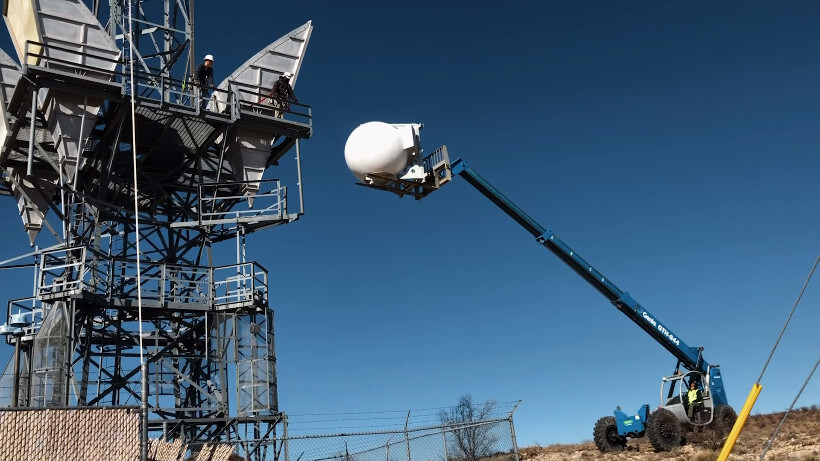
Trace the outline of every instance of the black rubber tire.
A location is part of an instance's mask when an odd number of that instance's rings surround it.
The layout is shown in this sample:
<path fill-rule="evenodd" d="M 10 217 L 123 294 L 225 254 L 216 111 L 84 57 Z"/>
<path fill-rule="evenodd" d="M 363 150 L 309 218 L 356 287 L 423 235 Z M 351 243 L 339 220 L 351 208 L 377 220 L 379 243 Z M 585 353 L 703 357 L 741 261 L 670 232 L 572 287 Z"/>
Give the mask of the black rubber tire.
<path fill-rule="evenodd" d="M 626 439 L 618 434 L 615 418 L 614 416 L 601 417 L 596 423 L 593 432 L 593 438 L 596 445 L 599 450 L 604 453 L 611 452 L 615 452 L 624 451 L 626 444 Z"/>
<path fill-rule="evenodd" d="M 667 451 L 671 451 L 680 445 L 682 438 L 680 424 L 674 414 L 668 410 L 664 409 L 659 409 L 650 415 L 647 422 L 646 434 L 654 449 L 658 452 Z"/>
<path fill-rule="evenodd" d="M 728 405 L 721 405 L 716 408 L 713 420 L 711 424 L 714 429 L 722 436 L 728 435 L 728 434 L 732 429 L 737 419 L 737 415 L 734 409 Z"/>

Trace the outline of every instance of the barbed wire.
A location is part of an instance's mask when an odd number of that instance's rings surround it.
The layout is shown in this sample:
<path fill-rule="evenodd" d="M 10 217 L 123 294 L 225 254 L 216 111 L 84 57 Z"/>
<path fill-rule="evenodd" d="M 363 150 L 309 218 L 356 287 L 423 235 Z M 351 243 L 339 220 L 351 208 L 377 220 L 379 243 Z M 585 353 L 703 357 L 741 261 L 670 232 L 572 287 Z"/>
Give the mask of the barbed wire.
<path fill-rule="evenodd" d="M 333 431 L 337 432 L 387 430 L 408 427 L 421 427 L 442 424 L 445 417 L 460 405 L 454 405 L 405 410 L 384 410 L 313 413 L 302 413 L 288 414 L 288 433 L 292 435 L 323 431 Z M 486 405 L 490 405 L 490 411 L 483 415 L 481 421 L 506 419 L 521 401 L 487 401 L 476 403 L 476 408 L 484 409 Z"/>
<path fill-rule="evenodd" d="M 289 413 L 289 416 L 295 417 L 308 416 L 348 415 L 380 414 L 391 413 L 401 413 L 402 415 L 406 415 L 408 411 L 412 413 L 418 413 L 428 411 L 452 409 L 459 405 L 451 405 L 449 406 L 434 407 L 415 409 L 393 410 L 379 410 L 352 412 L 341 412 L 319 413 Z M 497 408 L 508 408 L 510 410 L 521 401 L 519 400 L 503 401 L 500 402 L 489 400 L 487 402 L 493 402 Z"/>

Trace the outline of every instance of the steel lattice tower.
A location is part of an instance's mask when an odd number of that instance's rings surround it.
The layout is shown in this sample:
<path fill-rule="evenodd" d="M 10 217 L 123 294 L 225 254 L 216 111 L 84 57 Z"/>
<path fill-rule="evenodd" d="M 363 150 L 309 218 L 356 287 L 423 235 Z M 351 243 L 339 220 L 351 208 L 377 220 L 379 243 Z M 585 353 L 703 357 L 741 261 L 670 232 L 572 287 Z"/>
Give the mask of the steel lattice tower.
<path fill-rule="evenodd" d="M 148 364 L 149 430 L 152 437 L 180 438 L 187 442 L 229 442 L 248 459 L 272 459 L 275 448 L 267 442 L 283 418 L 277 402 L 273 322 L 267 269 L 244 258 L 244 235 L 296 220 L 302 215 L 299 140 L 312 136 L 310 107 L 299 104 L 278 118 L 266 100 L 274 79 L 286 71 L 297 77 L 312 29 L 310 21 L 270 44 L 216 86 L 209 99 L 189 81 L 195 61 L 192 0 L 141 2 L 113 1 L 106 9 L 76 0 L 7 0 L 5 16 L 21 65 L 0 52 L 1 168 L 0 193 L 14 198 L 32 245 L 48 238 L 54 243 L 12 260 L 33 259 L 35 294 L 9 301 L 6 321 L 0 331 L 16 350 L 0 381 L 0 407 L 135 406 L 141 402 L 140 351 Z M 237 259 L 226 265 L 215 265 L 214 244 L 233 241 Z M 265 170 L 276 167 L 279 178 L 289 177 L 300 203 L 298 212 L 289 210 L 287 180 L 263 178 Z M 285 154 L 294 153 L 293 167 L 284 172 Z"/>

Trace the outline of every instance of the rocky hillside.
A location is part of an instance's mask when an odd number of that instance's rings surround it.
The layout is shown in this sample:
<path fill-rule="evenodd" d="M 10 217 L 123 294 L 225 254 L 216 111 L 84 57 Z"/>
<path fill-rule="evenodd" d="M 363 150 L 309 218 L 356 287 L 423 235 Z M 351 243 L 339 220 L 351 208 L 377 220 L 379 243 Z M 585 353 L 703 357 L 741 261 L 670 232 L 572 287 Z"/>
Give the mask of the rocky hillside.
<path fill-rule="evenodd" d="M 533 461 L 584 460 L 642 460 L 647 461 L 662 460 L 715 461 L 723 443 L 713 435 L 705 432 L 696 435 L 696 439 L 672 452 L 656 453 L 645 438 L 630 440 L 626 451 L 610 454 L 600 453 L 592 440 L 574 445 L 557 445 L 528 447 L 520 449 L 522 460 Z M 820 461 L 820 409 L 815 406 L 792 411 L 777 436 L 766 456 L 766 460 Z M 783 418 L 784 413 L 752 415 L 741 434 L 729 460 L 758 460 L 767 442 Z"/>

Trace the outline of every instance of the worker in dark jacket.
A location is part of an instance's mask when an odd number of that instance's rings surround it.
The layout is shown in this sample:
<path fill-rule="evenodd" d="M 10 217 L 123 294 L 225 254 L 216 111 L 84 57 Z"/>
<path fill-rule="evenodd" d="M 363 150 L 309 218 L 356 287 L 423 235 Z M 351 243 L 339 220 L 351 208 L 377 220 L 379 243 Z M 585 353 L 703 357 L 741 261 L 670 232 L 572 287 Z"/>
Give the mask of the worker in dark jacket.
<path fill-rule="evenodd" d="M 694 416 L 698 416 L 703 407 L 703 397 L 701 389 L 698 388 L 696 381 L 692 380 L 689 383 L 689 389 L 686 395 L 686 400 L 688 404 L 687 415 L 690 421 L 692 421 Z"/>
<path fill-rule="evenodd" d="M 210 92 L 214 85 L 213 78 L 213 56 L 209 54 L 204 57 L 203 63 L 198 68 L 194 76 L 194 84 L 198 86 L 200 90 L 200 105 L 201 109 L 205 109 L 210 96 Z"/>
<path fill-rule="evenodd" d="M 292 75 L 290 72 L 285 72 L 273 85 L 271 96 L 274 107 L 274 116 L 281 118 L 283 115 L 283 111 L 286 111 L 290 109 L 290 101 L 298 102 L 290 82 Z"/>

